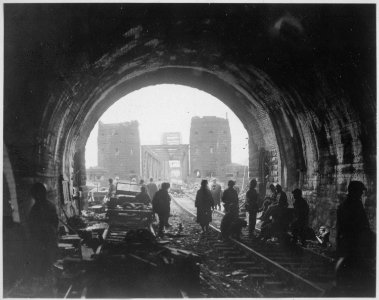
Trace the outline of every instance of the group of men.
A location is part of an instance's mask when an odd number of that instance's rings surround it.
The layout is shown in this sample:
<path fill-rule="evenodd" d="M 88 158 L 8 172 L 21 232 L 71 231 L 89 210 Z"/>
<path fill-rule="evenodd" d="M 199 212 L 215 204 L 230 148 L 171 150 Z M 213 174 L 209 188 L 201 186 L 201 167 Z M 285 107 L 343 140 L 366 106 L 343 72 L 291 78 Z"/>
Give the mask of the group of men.
<path fill-rule="evenodd" d="M 361 181 L 351 181 L 349 185 L 346 199 L 337 208 L 337 220 L 336 251 L 339 258 L 336 267 L 336 286 L 330 295 L 372 295 L 372 290 L 375 286 L 375 276 L 372 272 L 372 260 L 375 256 L 376 235 L 371 231 L 368 219 L 362 203 L 362 196 L 366 188 Z M 256 189 L 257 181 L 253 179 L 246 194 L 245 207 L 249 214 L 249 235 L 253 238 L 265 240 L 272 237 L 288 238 L 288 232 L 292 232 L 292 243 L 300 241 L 302 246 L 306 246 L 306 240 L 309 229 L 309 205 L 303 197 L 301 189 L 294 189 L 292 193 L 294 201 L 293 210 L 288 208 L 288 197 L 279 184 L 269 186 L 270 193 L 260 202 L 259 194 Z M 221 201 L 226 213 L 221 224 L 221 230 L 224 238 L 237 233 L 245 225 L 239 217 L 239 205 L 238 194 L 234 186 L 235 182 L 229 180 L 228 188 L 223 191 L 214 178 L 210 188 L 215 208 L 221 210 Z M 156 204 L 154 212 L 158 213 L 160 220 L 159 229 L 161 233 L 167 223 L 169 212 L 169 196 L 167 190 L 161 196 L 164 209 L 158 209 Z M 147 187 L 141 186 L 141 192 L 137 197 L 144 197 L 144 193 L 149 197 L 151 189 L 151 184 Z M 259 236 L 255 235 L 256 219 L 260 211 L 261 229 Z M 319 237 L 324 242 L 323 236 L 329 233 L 322 225 Z"/>
<path fill-rule="evenodd" d="M 254 234 L 256 222 L 256 216 L 258 212 L 262 212 L 260 219 L 262 221 L 261 226 L 261 230 L 259 238 L 266 239 L 273 236 L 282 237 L 290 227 L 292 234 L 292 241 L 296 243 L 299 238 L 303 246 L 305 246 L 307 234 L 309 213 L 309 206 L 307 202 L 302 196 L 302 192 L 299 188 L 292 191 L 294 201 L 293 205 L 294 207 L 293 211 L 287 209 L 288 207 L 288 201 L 286 193 L 284 192 L 279 184 L 275 186 L 271 183 L 270 188 L 270 195 L 267 196 L 264 201 L 262 207 L 259 207 L 259 196 L 256 190 L 257 182 L 253 179 L 250 184 L 250 188 L 246 195 L 246 208 L 249 213 L 249 232 L 252 237 L 255 237 Z"/>
<path fill-rule="evenodd" d="M 329 292 L 328 296 L 347 296 L 351 297 L 362 296 L 371 296 L 375 295 L 375 269 L 372 265 L 375 259 L 376 241 L 376 235 L 371 231 L 370 226 L 362 201 L 362 196 L 366 188 L 362 182 L 358 181 L 351 181 L 348 186 L 348 192 L 346 198 L 337 208 L 337 220 L 336 253 L 339 258 L 336 265 L 336 286 Z M 246 207 L 249 212 L 249 225 L 250 233 L 254 232 L 257 211 L 263 211 L 261 218 L 262 222 L 260 237 L 265 239 L 274 235 L 282 237 L 287 234 L 287 229 L 291 229 L 293 242 L 297 242 L 298 237 L 304 247 L 308 228 L 309 206 L 306 200 L 302 196 L 302 191 L 298 189 L 293 190 L 294 204 L 293 214 L 289 213 L 288 207 L 287 196 L 282 190 L 280 185 L 274 186 L 270 185 L 271 195 L 265 199 L 262 207 L 258 209 L 259 195 L 255 189 L 257 184 L 253 179 L 250 184 L 250 188 L 246 195 Z M 320 229 L 320 239 L 323 243 L 325 236 L 329 233 L 323 225 Z"/>
<path fill-rule="evenodd" d="M 217 179 L 213 177 L 212 181 L 211 188 L 210 188 L 214 204 L 214 209 L 220 210 L 221 211 L 222 210 L 221 203 L 222 201 L 223 203 L 225 212 L 227 210 L 227 206 L 231 203 L 228 202 L 233 201 L 228 199 L 236 199 L 236 194 L 237 196 L 237 201 L 238 199 L 238 195 L 240 191 L 239 187 L 237 186 L 235 181 L 231 180 L 228 181 L 228 188 L 223 191 L 222 190 L 221 185 L 217 183 Z"/>
<path fill-rule="evenodd" d="M 335 295 L 372 295 L 372 289 L 375 289 L 375 273 L 372 273 L 372 262 L 375 257 L 375 234 L 371 231 L 369 222 L 362 203 L 362 196 L 366 188 L 361 181 L 351 181 L 349 185 L 346 199 L 340 204 L 337 210 L 337 233 L 336 237 L 337 254 L 340 258 L 337 264 L 337 271 L 336 276 L 337 288 Z M 40 183 L 35 183 L 31 191 L 31 195 L 35 202 L 29 217 L 31 241 L 33 241 L 32 251 L 35 264 L 34 272 L 45 273 L 53 261 L 57 252 L 57 234 L 58 218 L 54 205 L 47 200 L 47 192 L 45 186 Z M 250 233 L 254 233 L 257 212 L 261 210 L 263 223 L 261 234 L 266 237 L 274 233 L 286 232 L 290 222 L 286 213 L 288 206 L 287 197 L 280 185 L 270 187 L 271 195 L 264 200 L 263 205 L 259 208 L 259 196 L 256 190 L 257 182 L 252 180 L 246 196 L 246 208 L 249 213 L 249 227 Z M 169 226 L 168 219 L 170 212 L 170 197 L 168 191 L 170 183 L 162 183 L 159 190 L 151 178 L 149 185 L 141 185 L 141 192 L 136 196 L 145 199 L 152 199 L 153 212 L 159 215 L 159 234 L 163 234 L 163 227 Z M 291 227 L 294 240 L 300 239 L 303 244 L 305 243 L 305 230 L 308 225 L 309 207 L 299 188 L 292 191 L 294 199 L 294 216 Z M 232 180 L 228 184 L 228 188 L 221 194 L 221 187 L 214 181 L 211 189 L 212 195 L 216 195 L 224 204 L 227 214 L 238 220 L 238 196 Z M 113 194 L 115 190 L 112 180 L 110 180 L 109 195 Z M 216 200 L 215 205 L 221 205 Z"/>
<path fill-rule="evenodd" d="M 249 235 L 255 239 L 255 229 L 258 211 L 263 213 L 260 218 L 262 222 L 261 231 L 259 238 L 266 239 L 272 236 L 277 236 L 286 233 L 291 224 L 292 238 L 293 242 L 297 242 L 298 238 L 305 247 L 308 224 L 309 207 L 306 201 L 302 196 L 302 191 L 298 189 L 293 190 L 294 204 L 293 216 L 291 211 L 287 210 L 288 206 L 288 201 L 287 196 L 280 185 L 270 185 L 270 193 L 261 204 L 257 190 L 257 180 L 251 180 L 249 189 L 246 194 L 245 207 L 249 214 Z M 215 208 L 221 210 L 221 201 L 225 209 L 225 216 L 221 224 L 222 235 L 225 237 L 229 234 L 233 234 L 238 238 L 238 232 L 244 224 L 239 218 L 239 206 L 238 193 L 235 187 L 235 182 L 231 180 L 228 183 L 228 188 L 222 192 L 221 187 L 214 178 L 211 188 L 211 192 Z"/>

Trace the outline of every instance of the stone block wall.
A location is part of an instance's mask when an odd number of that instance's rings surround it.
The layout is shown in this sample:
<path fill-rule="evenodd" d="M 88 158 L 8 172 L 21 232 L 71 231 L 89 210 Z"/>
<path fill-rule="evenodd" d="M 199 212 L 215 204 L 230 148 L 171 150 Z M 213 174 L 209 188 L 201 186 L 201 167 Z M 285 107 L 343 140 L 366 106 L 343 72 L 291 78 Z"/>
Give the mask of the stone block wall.
<path fill-rule="evenodd" d="M 130 179 L 131 176 L 140 176 L 140 140 L 138 126 L 138 122 L 135 121 L 116 124 L 107 124 L 99 123 L 98 138 L 98 165 L 108 171 L 107 176 L 113 178 L 118 177 L 125 180 Z"/>
<path fill-rule="evenodd" d="M 202 178 L 213 176 L 215 177 L 219 176 L 223 176 L 226 174 L 222 174 L 222 168 L 231 163 L 231 134 L 228 120 L 226 119 L 215 117 L 193 117 L 191 121 L 190 136 L 190 163 L 191 169 L 190 173 L 192 177 L 197 170 L 199 171 Z"/>

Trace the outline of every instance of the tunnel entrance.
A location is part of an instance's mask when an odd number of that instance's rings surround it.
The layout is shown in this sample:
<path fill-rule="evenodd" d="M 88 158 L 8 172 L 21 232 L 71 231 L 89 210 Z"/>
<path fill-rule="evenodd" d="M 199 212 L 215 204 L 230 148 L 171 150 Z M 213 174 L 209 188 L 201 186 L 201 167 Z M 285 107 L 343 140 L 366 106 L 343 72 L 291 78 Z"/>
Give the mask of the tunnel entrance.
<path fill-rule="evenodd" d="M 74 198 L 79 196 L 89 174 L 86 170 L 85 149 L 88 137 L 103 113 L 121 98 L 143 88 L 163 84 L 183 85 L 209 93 L 229 107 L 241 121 L 248 134 L 248 178 L 257 178 L 264 186 L 266 180 L 281 184 L 288 196 L 296 188 L 300 188 L 309 205 L 309 226 L 318 231 L 321 225 L 330 229 L 330 242 L 336 237 L 337 206 L 345 199 L 348 185 L 353 181 L 361 181 L 368 188 L 364 209 L 369 210 L 369 225 L 376 230 L 377 143 L 376 138 L 376 26 L 375 5 L 307 5 L 247 4 L 235 5 L 213 4 L 163 5 L 118 3 L 89 5 L 84 4 L 58 4 L 4 5 L 4 146 L 5 150 L 3 171 L 6 203 L 5 218 L 26 227 L 31 205 L 30 189 L 36 182 L 46 185 L 47 199 L 58 207 L 60 216 L 76 212 L 72 207 Z M 13 257 L 28 257 L 16 249 L 23 249 L 13 237 L 26 241 L 17 228 L 8 227 L 3 231 L 10 246 L 5 252 Z M 188 174 L 194 176 L 199 170 L 200 176 L 240 175 L 238 168 L 231 172 L 189 162 Z M 137 165 L 124 170 L 116 170 L 109 176 L 139 179 L 142 167 L 137 160 Z M 146 171 L 154 177 L 160 161 L 149 148 L 146 152 Z M 187 153 L 214 155 L 218 150 L 213 144 L 190 149 Z M 108 177 L 106 168 L 97 167 L 92 170 L 97 181 Z M 123 154 L 121 147 L 112 148 L 112 157 L 117 161 Z M 140 156 L 138 149 L 130 147 L 127 155 Z M 200 138 L 200 130 L 195 130 L 191 138 L 195 141 Z M 205 133 L 215 137 L 215 132 L 209 128 Z M 12 270 L 17 265 L 9 263 L 6 270 Z M 24 260 L 18 270 L 23 273 Z M 183 174 L 177 170 L 173 174 Z"/>
<path fill-rule="evenodd" d="M 108 84 L 101 88 L 96 88 L 93 93 L 87 95 L 74 121 L 67 124 L 69 130 L 61 131 L 65 138 L 59 139 L 57 153 L 62 153 L 61 171 L 65 178 L 71 177 L 68 166 L 72 165 L 71 160 L 75 153 L 79 152 L 84 155 L 86 138 L 104 111 L 123 96 L 147 86 L 154 86 L 158 84 L 177 84 L 196 88 L 204 91 L 219 99 L 229 107 L 238 117 L 245 126 L 249 136 L 248 144 L 249 154 L 249 178 L 259 178 L 262 182 L 266 179 L 281 184 L 290 198 L 292 198 L 291 191 L 298 187 L 303 188 L 305 197 L 309 200 L 312 211 L 312 226 L 316 227 L 325 224 L 332 228 L 332 237 L 334 233 L 335 219 L 327 207 L 336 207 L 339 195 L 346 189 L 348 178 L 354 178 L 343 174 L 354 173 L 355 178 L 360 178 L 362 172 L 356 171 L 363 167 L 362 163 L 357 163 L 351 168 L 344 168 L 342 162 L 347 156 L 329 155 L 330 148 L 326 149 L 328 142 L 323 133 L 336 136 L 341 135 L 337 126 L 331 125 L 327 128 L 318 128 L 322 123 L 309 123 L 307 117 L 297 113 L 295 107 L 285 109 L 280 105 L 281 101 L 302 101 L 296 94 L 287 94 L 281 98 L 280 90 L 275 86 L 265 74 L 257 72 L 250 73 L 253 81 L 264 82 L 265 94 L 256 94 L 254 90 L 246 90 L 224 74 L 196 67 L 168 66 L 163 65 L 152 69 L 145 69 L 130 76 L 125 74 L 121 71 L 117 71 L 114 78 L 108 78 Z M 212 176 L 212 169 L 201 170 L 201 176 L 207 175 Z M 355 155 L 360 155 L 359 149 L 361 142 L 357 142 L 354 146 Z M 359 137 L 352 126 L 349 134 Z M 63 129 L 62 124 L 54 124 L 55 118 L 49 126 L 58 126 Z M 266 161 L 270 162 L 269 170 L 264 166 Z M 259 155 L 267 150 L 268 156 Z M 209 147 L 207 151 L 211 154 L 213 148 Z M 271 176 L 262 175 L 268 171 Z M 194 153 L 201 150 L 194 148 Z M 336 164 L 342 165 L 336 169 Z M 329 199 L 335 199 L 332 204 Z M 196 137 L 195 130 L 192 137 Z M 315 197 L 321 201 L 314 201 Z M 335 175 L 332 170 L 337 170 Z M 361 180 L 366 181 L 362 176 Z M 99 82 L 100 86 L 104 84 Z"/>
<path fill-rule="evenodd" d="M 244 126 L 232 110 L 215 97 L 203 91 L 186 86 L 165 84 L 146 87 L 131 93 L 120 99 L 104 113 L 94 127 L 90 134 L 85 147 L 85 158 L 80 165 L 74 166 L 73 172 L 76 180 L 81 171 L 87 168 L 87 176 L 85 180 L 72 182 L 73 186 L 97 190 L 108 187 L 108 178 L 116 178 L 121 181 L 134 179 L 148 182 L 151 177 L 156 181 L 165 181 L 177 184 L 189 184 L 194 183 L 202 178 L 210 179 L 214 177 L 224 184 L 228 178 L 235 180 L 241 188 L 245 187 L 249 180 L 246 170 L 249 164 L 248 133 Z"/>

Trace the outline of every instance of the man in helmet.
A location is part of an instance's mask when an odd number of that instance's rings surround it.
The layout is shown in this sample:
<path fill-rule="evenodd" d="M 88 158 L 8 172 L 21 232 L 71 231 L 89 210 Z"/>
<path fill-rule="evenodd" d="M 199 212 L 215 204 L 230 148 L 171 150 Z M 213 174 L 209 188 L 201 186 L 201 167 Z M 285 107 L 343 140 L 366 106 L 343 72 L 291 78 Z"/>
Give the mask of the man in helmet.
<path fill-rule="evenodd" d="M 362 253 L 362 243 L 368 242 L 363 240 L 371 231 L 368 219 L 361 200 L 363 194 L 366 188 L 362 182 L 358 181 L 351 181 L 348 187 L 348 193 L 344 202 L 340 204 L 337 210 L 337 251 L 340 257 L 349 256 L 354 256 L 359 257 L 366 256 L 366 253 Z"/>
<path fill-rule="evenodd" d="M 217 182 L 216 178 L 215 177 L 212 181 L 211 192 L 213 198 L 214 204 L 216 209 L 221 210 L 221 198 L 222 192 L 221 187 Z"/>
<path fill-rule="evenodd" d="M 306 232 L 308 225 L 309 210 L 309 206 L 306 200 L 302 196 L 302 191 L 299 189 L 295 189 L 292 193 L 295 200 L 293 206 L 294 204 L 294 213 L 295 219 L 292 225 L 293 241 L 296 243 L 299 237 L 303 246 L 307 245 L 306 244 Z"/>
<path fill-rule="evenodd" d="M 348 193 L 344 202 L 340 204 L 337 210 L 337 253 L 340 258 L 336 267 L 336 279 L 339 296 L 368 296 L 372 297 L 375 296 L 375 270 L 373 269 L 375 254 L 375 237 L 370 228 L 369 222 L 361 200 L 363 194 L 366 189 L 365 185 L 360 181 L 351 181 L 348 187 Z"/>
<path fill-rule="evenodd" d="M 56 260 L 58 251 L 58 217 L 55 205 L 47 200 L 47 191 L 45 185 L 41 183 L 35 183 L 31 189 L 31 196 L 35 203 L 30 211 L 28 223 L 30 232 L 31 242 L 31 251 L 33 270 L 36 276 L 44 276 L 51 270 L 53 262 Z"/>

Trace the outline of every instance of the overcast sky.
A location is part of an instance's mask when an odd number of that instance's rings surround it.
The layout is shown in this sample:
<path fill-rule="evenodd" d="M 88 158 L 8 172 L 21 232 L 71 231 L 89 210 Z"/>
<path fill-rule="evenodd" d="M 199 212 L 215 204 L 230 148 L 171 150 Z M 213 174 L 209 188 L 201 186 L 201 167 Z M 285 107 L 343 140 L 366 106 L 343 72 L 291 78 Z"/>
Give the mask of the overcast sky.
<path fill-rule="evenodd" d="M 226 105 L 216 98 L 211 95 L 200 90 L 185 86 L 168 84 L 146 87 L 131 93 L 122 98 L 113 105 L 104 113 L 100 119 L 104 123 L 117 123 L 135 120 L 139 121 L 139 128 L 141 144 L 146 145 L 160 144 L 162 132 L 181 132 L 182 136 L 182 143 L 189 144 L 190 124 L 192 116 L 215 116 L 225 118 L 227 113 L 230 126 L 232 138 L 232 162 L 247 165 L 248 161 L 248 135 L 240 120 L 236 116 Z M 86 167 L 97 166 L 97 143 L 98 125 L 96 124 L 88 139 L 86 147 Z"/>

